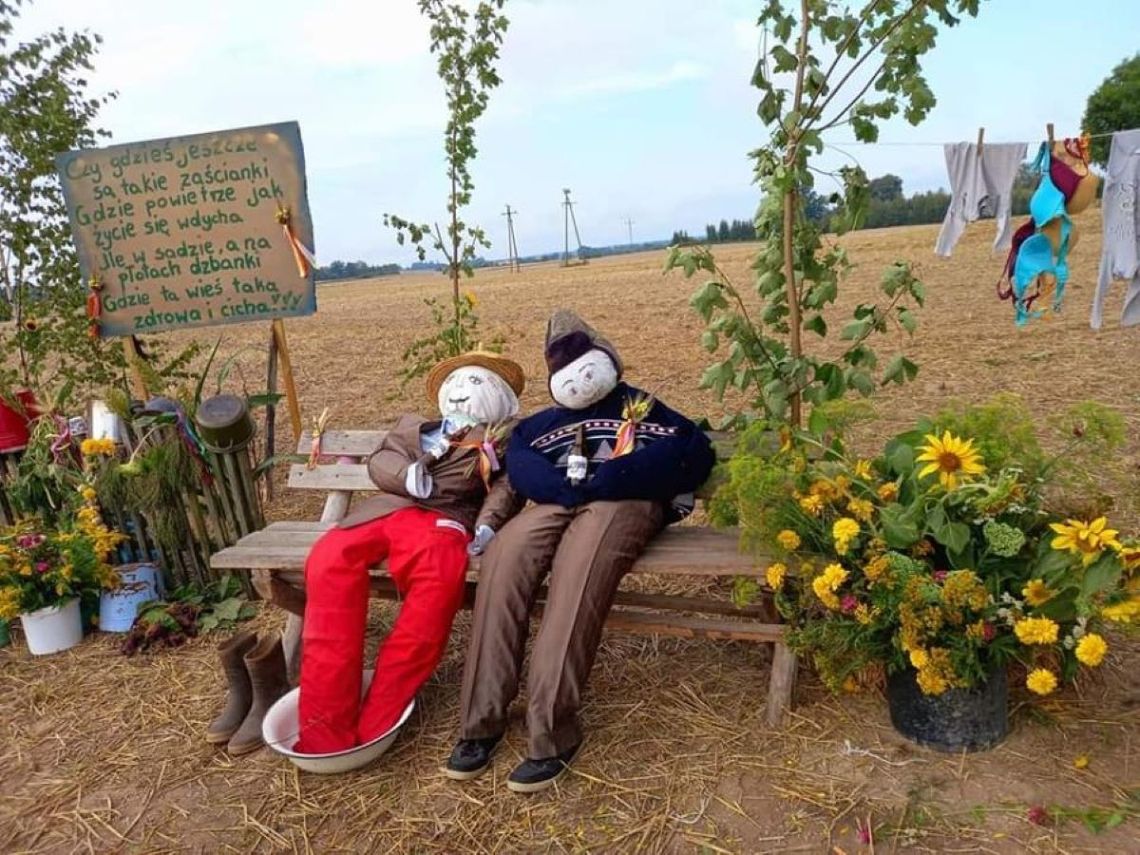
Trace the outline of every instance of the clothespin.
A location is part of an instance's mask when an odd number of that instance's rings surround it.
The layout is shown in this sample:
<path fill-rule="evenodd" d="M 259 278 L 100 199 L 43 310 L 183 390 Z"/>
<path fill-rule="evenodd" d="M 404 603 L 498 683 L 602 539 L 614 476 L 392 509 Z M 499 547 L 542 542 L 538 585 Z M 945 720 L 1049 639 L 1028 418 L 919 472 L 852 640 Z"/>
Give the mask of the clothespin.
<path fill-rule="evenodd" d="M 1049 151 L 1052 152 L 1054 144 L 1054 123 L 1047 123 L 1047 139 Z"/>
<path fill-rule="evenodd" d="M 978 131 L 977 142 L 977 154 L 980 159 L 983 153 L 984 137 L 985 132 L 984 127 L 980 127 Z"/>

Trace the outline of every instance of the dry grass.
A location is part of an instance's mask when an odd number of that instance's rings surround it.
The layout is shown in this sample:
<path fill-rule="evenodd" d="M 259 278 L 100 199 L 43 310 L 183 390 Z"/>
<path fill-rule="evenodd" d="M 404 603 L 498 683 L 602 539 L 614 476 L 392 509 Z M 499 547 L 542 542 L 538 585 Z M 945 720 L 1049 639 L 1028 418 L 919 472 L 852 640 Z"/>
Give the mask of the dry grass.
<path fill-rule="evenodd" d="M 555 793 L 523 798 L 506 792 L 503 778 L 526 744 L 519 717 L 492 773 L 465 787 L 449 783 L 437 771 L 454 738 L 466 618 L 459 620 L 447 660 L 424 692 L 412 724 L 382 761 L 364 772 L 332 779 L 303 776 L 268 751 L 233 760 L 200 739 L 223 697 L 211 638 L 157 656 L 124 659 L 105 635 L 59 656 L 33 660 L 19 643 L 0 655 L 0 851 L 407 852 L 1120 852 L 1137 851 L 1137 644 L 1121 639 L 1096 677 L 1045 704 L 1018 704 L 1012 738 L 991 753 L 949 757 L 913 748 L 893 733 L 880 697 L 870 694 L 833 699 L 804 675 L 791 725 L 776 734 L 762 724 L 769 651 L 759 646 L 607 636 L 584 712 L 589 737 L 580 761 Z M 900 256 L 921 262 L 930 297 L 918 336 L 902 343 L 923 369 L 918 384 L 879 397 L 879 419 L 863 439 L 907 423 L 951 398 L 979 399 L 1001 390 L 1020 391 L 1042 418 L 1082 396 L 1118 406 L 1129 422 L 1130 445 L 1111 468 L 1133 472 L 1140 443 L 1140 343 L 1135 330 L 1088 331 L 1087 312 L 1095 275 L 1099 221 L 1085 216 L 1086 240 L 1076 251 L 1066 314 L 1050 323 L 1015 331 L 1009 308 L 991 296 L 999 262 L 988 254 L 989 227 L 974 227 L 951 261 L 933 258 L 934 228 L 859 234 L 847 242 L 859 267 L 844 293 L 847 304 L 868 298 L 884 264 Z M 545 319 L 554 305 L 572 305 L 616 341 L 627 361 L 629 377 L 689 413 L 717 415 L 718 407 L 695 387 L 705 356 L 698 346 L 699 324 L 686 306 L 690 285 L 661 275 L 659 253 L 593 262 L 582 268 L 480 273 L 472 282 L 487 333 L 501 332 L 532 378 L 524 406 L 546 404 L 540 345 Z M 446 290 L 437 277 L 411 277 L 321 288 L 319 315 L 288 324 L 303 406 L 310 417 L 330 406 L 335 427 L 377 427 L 401 409 L 422 406 L 419 387 L 401 391 L 393 376 L 402 348 L 427 318 L 420 298 Z M 1077 810 L 1122 808 L 1125 823 L 1096 836 L 1074 818 L 1044 829 L 1026 821 L 1026 806 L 1039 803 Z M 265 329 L 248 326 L 228 334 L 230 352 L 253 345 L 241 358 L 246 386 L 261 387 Z M 729 247 L 719 257 L 731 274 L 746 282 L 748 247 Z M 274 515 L 316 514 L 313 504 L 280 492 Z M 391 605 L 375 604 L 372 642 L 391 618 Z M 258 629 L 275 631 L 281 616 L 261 614 Z M 858 830 L 870 823 L 874 844 L 860 844 Z M 1086 770 L 1072 765 L 1079 754 L 1091 757 Z"/>

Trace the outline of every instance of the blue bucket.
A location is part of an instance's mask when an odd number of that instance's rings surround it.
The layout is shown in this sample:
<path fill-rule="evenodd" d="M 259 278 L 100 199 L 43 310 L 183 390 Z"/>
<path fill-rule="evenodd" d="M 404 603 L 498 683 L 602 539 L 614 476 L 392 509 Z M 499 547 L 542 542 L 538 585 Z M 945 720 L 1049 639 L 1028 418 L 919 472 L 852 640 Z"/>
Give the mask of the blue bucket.
<path fill-rule="evenodd" d="M 121 578 L 121 586 L 113 591 L 104 591 L 101 595 L 99 625 L 100 631 L 111 632 L 128 632 L 135 621 L 140 604 L 160 598 L 162 585 L 161 574 L 154 564 L 141 563 L 121 566 L 117 568 Z"/>

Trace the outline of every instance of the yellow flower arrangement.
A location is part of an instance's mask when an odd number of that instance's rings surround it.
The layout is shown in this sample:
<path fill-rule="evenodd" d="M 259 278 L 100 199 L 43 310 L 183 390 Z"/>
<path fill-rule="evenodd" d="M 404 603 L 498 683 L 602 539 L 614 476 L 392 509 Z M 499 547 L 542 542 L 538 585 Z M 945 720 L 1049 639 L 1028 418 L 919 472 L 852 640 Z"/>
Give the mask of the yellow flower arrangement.
<path fill-rule="evenodd" d="M 1044 696 L 1050 694 L 1056 689 L 1057 683 L 1057 678 L 1051 671 L 1042 668 L 1038 668 L 1031 671 L 1027 676 L 1026 685 L 1029 690 L 1039 695 Z"/>
<path fill-rule="evenodd" d="M 1117 539 L 1118 531 L 1107 527 L 1107 519 L 1103 516 L 1089 522 L 1071 519 L 1063 523 L 1051 523 L 1050 528 L 1058 535 L 1053 540 L 1051 545 L 1053 549 L 1081 556 L 1084 565 L 1088 566 L 1098 559 L 1105 549 L 1120 551 L 1123 547 Z"/>
<path fill-rule="evenodd" d="M 954 490 L 961 482 L 986 471 L 979 454 L 973 445 L 973 440 L 963 440 L 946 431 L 941 438 L 934 434 L 930 434 L 925 437 L 926 445 L 919 447 L 920 454 L 915 459 L 928 464 L 919 473 L 920 479 L 937 473 L 941 485 L 946 491 Z"/>
<path fill-rule="evenodd" d="M 1089 633 L 1081 637 L 1076 646 L 1075 653 L 1078 660 L 1083 664 L 1090 667 L 1096 667 L 1101 664 L 1108 650 L 1107 644 L 1103 637 L 1096 633 Z"/>
<path fill-rule="evenodd" d="M 1037 644 L 1044 645 L 1055 644 L 1057 641 L 1059 628 L 1057 623 L 1050 619 L 1043 618 L 1027 618 L 1017 621 L 1014 625 L 1014 632 L 1020 642 L 1027 645 Z"/>

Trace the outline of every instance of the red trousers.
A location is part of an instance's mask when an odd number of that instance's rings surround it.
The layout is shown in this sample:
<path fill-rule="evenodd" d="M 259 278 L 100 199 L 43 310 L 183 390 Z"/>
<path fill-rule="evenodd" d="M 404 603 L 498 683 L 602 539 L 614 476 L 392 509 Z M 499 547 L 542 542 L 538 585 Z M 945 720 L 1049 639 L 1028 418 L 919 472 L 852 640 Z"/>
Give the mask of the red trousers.
<path fill-rule="evenodd" d="M 307 600 L 304 617 L 299 709 L 300 735 L 295 751 L 313 754 L 340 751 L 371 740 L 390 729 L 442 658 L 454 618 L 463 600 L 469 536 L 461 525 L 435 512 L 410 507 L 353 528 L 330 530 L 316 542 L 305 564 Z M 384 560 L 403 600 L 397 619 L 378 651 L 373 682 L 362 703 L 363 652 L 369 596 L 369 568 Z"/>

